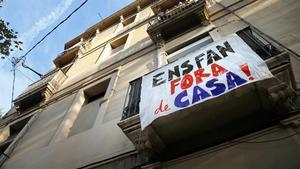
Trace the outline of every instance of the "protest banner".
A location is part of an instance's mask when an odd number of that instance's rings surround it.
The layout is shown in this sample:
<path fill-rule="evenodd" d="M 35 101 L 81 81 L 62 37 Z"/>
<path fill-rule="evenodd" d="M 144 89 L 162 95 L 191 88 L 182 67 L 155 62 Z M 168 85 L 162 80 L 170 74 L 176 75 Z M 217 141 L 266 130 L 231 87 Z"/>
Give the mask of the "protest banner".
<path fill-rule="evenodd" d="M 192 52 L 172 63 L 164 66 L 142 77 L 141 95 L 140 102 L 140 115 L 141 127 L 143 129 L 156 119 L 161 117 L 203 102 L 218 97 L 244 85 L 265 79 L 273 77 L 264 61 L 239 37 L 235 34 L 232 34 L 203 48 Z"/>

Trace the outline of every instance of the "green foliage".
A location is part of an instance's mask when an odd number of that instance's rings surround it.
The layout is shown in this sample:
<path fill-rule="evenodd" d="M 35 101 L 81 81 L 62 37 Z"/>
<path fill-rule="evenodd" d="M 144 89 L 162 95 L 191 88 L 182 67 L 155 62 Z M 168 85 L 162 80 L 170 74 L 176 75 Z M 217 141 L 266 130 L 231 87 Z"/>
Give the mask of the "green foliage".
<path fill-rule="evenodd" d="M 18 32 L 14 31 L 13 29 L 9 28 L 9 22 L 5 22 L 4 20 L 0 18 L 0 54 L 2 59 L 6 58 L 5 57 L 5 56 L 9 56 L 11 52 L 17 49 L 20 50 L 22 50 L 21 46 L 22 42 L 17 40 L 17 36 Z M 0 7 L 1 9 L 2 5 L 3 0 L 0 0 Z"/>

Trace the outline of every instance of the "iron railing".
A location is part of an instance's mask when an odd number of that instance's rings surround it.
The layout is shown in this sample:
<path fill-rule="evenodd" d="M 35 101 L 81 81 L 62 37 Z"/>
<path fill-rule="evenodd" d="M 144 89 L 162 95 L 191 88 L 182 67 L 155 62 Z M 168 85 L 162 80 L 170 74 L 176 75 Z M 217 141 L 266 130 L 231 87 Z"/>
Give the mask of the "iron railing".
<path fill-rule="evenodd" d="M 173 7 L 157 14 L 157 16 L 153 18 L 149 21 L 149 28 L 152 27 L 154 27 L 159 24 L 166 21 L 171 18 L 184 12 L 184 11 L 188 11 L 189 9 L 193 7 L 204 3 L 204 1 L 202 0 L 190 0 L 182 2 L 181 3 L 180 1 L 178 5 L 176 5 Z"/>
<path fill-rule="evenodd" d="M 246 42 L 250 48 L 258 54 L 261 58 L 265 60 L 281 53 L 281 52 L 278 48 L 274 46 L 276 44 L 272 43 L 260 34 L 253 29 L 252 29 L 249 27 L 235 33 Z"/>
<path fill-rule="evenodd" d="M 122 119 L 125 119 L 135 115 L 139 113 L 139 105 L 140 101 L 141 87 L 142 78 L 141 77 L 135 80 L 130 82 L 130 83 L 125 102 L 125 105 L 123 111 Z"/>

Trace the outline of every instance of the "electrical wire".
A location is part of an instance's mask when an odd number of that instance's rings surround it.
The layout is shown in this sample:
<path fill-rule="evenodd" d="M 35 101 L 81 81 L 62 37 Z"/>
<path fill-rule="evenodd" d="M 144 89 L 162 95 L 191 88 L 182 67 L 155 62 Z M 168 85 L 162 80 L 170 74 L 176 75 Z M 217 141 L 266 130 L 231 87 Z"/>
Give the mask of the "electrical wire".
<path fill-rule="evenodd" d="M 15 86 L 16 70 L 17 70 L 22 73 L 22 75 L 29 79 L 30 81 L 34 81 L 33 80 L 26 76 L 25 75 L 25 74 L 20 71 L 21 70 L 16 69 L 17 64 L 21 61 L 23 60 L 22 65 L 23 67 L 28 69 L 30 70 L 41 77 L 42 77 L 42 74 L 39 73 L 32 68 L 26 65 L 25 64 L 25 60 L 26 56 L 42 42 L 52 33 L 61 25 L 65 22 L 75 13 L 83 6 L 89 1 L 87 0 L 86 0 L 82 3 L 76 8 L 64 19 L 60 22 L 44 36 L 33 46 L 23 55 L 19 58 L 15 58 L 14 56 L 11 60 L 9 57 L 5 57 L 12 63 L 13 71 L 13 79 L 12 86 L 11 103 L 11 107 L 13 107 L 14 91 Z"/>
<path fill-rule="evenodd" d="M 23 76 L 29 80 L 29 81 L 34 82 L 34 80 L 32 79 L 20 70 L 16 68 L 17 71 Z"/>
<path fill-rule="evenodd" d="M 8 57 L 6 57 L 7 60 L 11 62 L 12 66 L 14 66 L 15 69 L 19 72 L 20 72 L 20 74 L 24 76 L 26 78 L 32 82 L 34 82 L 34 80 L 33 80 L 23 72 L 19 69 L 18 70 L 18 66 L 13 63 L 15 62 Z"/>
<path fill-rule="evenodd" d="M 98 16 L 99 16 L 102 21 L 103 19 L 103 18 L 100 12 L 98 12 Z"/>
<path fill-rule="evenodd" d="M 28 69 L 37 75 L 38 75 L 41 79 L 43 75 L 40 73 L 36 71 L 32 68 L 26 65 L 25 64 L 25 60 L 22 61 L 22 66 L 27 69 Z"/>
<path fill-rule="evenodd" d="M 53 32 L 61 25 L 65 22 L 76 12 L 89 1 L 87 0 L 86 0 L 82 3 L 74 10 L 64 19 L 60 22 L 52 29 L 42 38 L 33 46 L 29 49 L 26 53 L 16 60 L 16 64 L 17 64 L 24 58 L 35 48 L 42 42 Z"/>

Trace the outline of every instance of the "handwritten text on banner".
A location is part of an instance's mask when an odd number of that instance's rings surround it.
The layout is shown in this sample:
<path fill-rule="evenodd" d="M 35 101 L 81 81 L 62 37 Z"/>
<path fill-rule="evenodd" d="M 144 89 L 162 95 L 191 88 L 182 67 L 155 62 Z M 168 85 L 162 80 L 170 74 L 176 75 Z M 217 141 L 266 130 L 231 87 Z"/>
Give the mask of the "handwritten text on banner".
<path fill-rule="evenodd" d="M 140 117 L 142 130 L 158 117 L 164 116 L 174 112 L 217 97 L 239 87 L 256 81 L 273 77 L 263 60 L 239 37 L 235 34 L 232 34 L 199 50 L 194 51 L 174 62 L 158 69 L 157 70 L 146 75 L 142 78 L 142 82 L 140 108 Z"/>

